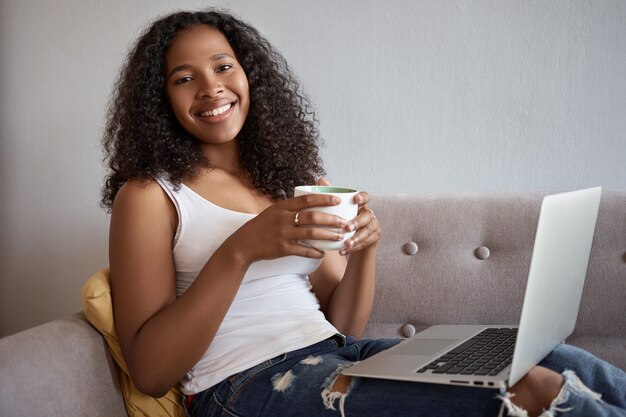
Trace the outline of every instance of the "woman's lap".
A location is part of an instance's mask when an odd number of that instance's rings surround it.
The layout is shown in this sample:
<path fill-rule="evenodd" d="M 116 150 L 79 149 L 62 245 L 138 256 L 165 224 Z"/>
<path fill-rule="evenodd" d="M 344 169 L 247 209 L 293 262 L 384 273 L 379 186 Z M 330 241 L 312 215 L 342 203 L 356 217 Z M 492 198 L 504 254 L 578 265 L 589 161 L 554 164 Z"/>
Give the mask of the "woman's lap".
<path fill-rule="evenodd" d="M 333 385 L 341 369 L 352 362 L 360 360 L 395 344 L 398 340 L 354 341 L 349 338 L 347 346 L 342 346 L 343 340 L 333 339 L 316 344 L 311 347 L 286 354 L 230 378 L 215 387 L 197 395 L 190 408 L 194 415 L 206 417 L 229 416 L 243 417 L 262 416 L 381 416 L 497 416 L 503 402 L 498 398 L 499 390 L 361 378 L 350 378 L 347 389 L 338 389 Z M 541 364 L 560 373 L 566 368 L 580 373 L 582 380 L 595 390 L 615 396 L 620 395 L 616 389 L 605 386 L 617 377 L 626 378 L 621 371 L 615 372 L 591 355 L 579 349 L 566 346 L 557 348 Z"/>

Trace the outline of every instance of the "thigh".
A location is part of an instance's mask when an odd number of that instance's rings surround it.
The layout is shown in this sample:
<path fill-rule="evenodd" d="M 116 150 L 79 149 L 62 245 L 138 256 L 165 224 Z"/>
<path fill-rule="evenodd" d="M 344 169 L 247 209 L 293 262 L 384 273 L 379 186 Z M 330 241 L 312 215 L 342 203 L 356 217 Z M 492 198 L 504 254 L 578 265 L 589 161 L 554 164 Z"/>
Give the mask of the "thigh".
<path fill-rule="evenodd" d="M 352 362 L 344 358 L 325 353 L 315 352 L 314 354 L 304 355 L 287 354 L 285 359 L 268 367 L 247 373 L 244 377 L 237 375 L 222 382 L 212 389 L 211 398 L 203 401 L 199 399 L 194 400 L 198 406 L 193 414 L 197 417 L 246 417 L 279 416 L 283 417 L 332 416 L 337 414 L 330 408 L 326 411 L 322 394 L 324 385 L 329 383 L 331 378 L 338 374 L 338 370 Z"/>
<path fill-rule="evenodd" d="M 486 417 L 498 415 L 502 402 L 498 397 L 499 391 L 495 389 L 409 382 L 366 378 L 354 378 L 346 397 L 344 406 L 345 416 L 407 416 L 432 417 L 439 416 Z"/>
<path fill-rule="evenodd" d="M 351 378 L 342 393 L 336 389 L 335 382 L 342 369 L 354 361 L 391 346 L 398 341 L 363 341 L 352 343 L 348 340 L 348 345 L 328 351 L 298 356 L 290 354 L 282 361 L 248 376 L 245 383 L 234 385 L 226 381 L 216 390 L 211 407 L 214 411 L 214 416 L 248 417 L 259 416 L 303 417 L 396 416 L 477 416 L 484 417 L 497 416 L 501 402 L 496 398 L 496 390 L 361 378 Z"/>

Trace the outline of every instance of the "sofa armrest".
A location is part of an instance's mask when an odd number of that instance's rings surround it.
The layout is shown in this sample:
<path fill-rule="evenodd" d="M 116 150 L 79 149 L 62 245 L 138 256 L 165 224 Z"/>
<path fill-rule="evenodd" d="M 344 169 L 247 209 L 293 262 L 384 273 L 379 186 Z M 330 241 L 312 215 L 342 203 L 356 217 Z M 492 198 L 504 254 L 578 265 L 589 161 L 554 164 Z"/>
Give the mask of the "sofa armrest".
<path fill-rule="evenodd" d="M 100 334 L 85 320 L 82 312 L 77 314 L 53 321 L 13 335 L 0 339 L 0 415 L 16 417 L 24 416 L 61 417 L 86 416 L 97 417 L 116 417 L 127 416 L 120 387 L 117 369 Z"/>

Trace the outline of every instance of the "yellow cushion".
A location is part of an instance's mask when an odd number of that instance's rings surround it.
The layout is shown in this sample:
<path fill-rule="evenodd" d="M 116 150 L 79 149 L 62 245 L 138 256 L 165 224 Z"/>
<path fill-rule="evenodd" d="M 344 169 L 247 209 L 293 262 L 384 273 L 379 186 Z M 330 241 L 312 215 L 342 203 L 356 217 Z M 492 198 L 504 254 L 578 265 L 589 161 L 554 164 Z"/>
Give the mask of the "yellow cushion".
<path fill-rule="evenodd" d="M 114 324 L 109 275 L 109 269 L 104 269 L 91 276 L 83 286 L 82 291 L 83 310 L 87 319 L 103 336 L 115 361 L 121 370 L 121 384 L 127 411 L 130 417 L 184 417 L 185 414 L 181 404 L 181 393 L 177 386 L 160 398 L 154 398 L 140 392 L 134 385 L 130 378 L 127 366 L 122 356 L 120 347 Z"/>

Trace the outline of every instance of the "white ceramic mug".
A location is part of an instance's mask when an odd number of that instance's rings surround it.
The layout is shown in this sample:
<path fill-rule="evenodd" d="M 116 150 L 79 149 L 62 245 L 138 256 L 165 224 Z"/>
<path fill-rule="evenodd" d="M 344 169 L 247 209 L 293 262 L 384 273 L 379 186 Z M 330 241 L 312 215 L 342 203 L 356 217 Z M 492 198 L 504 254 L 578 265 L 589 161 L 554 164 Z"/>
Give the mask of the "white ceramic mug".
<path fill-rule="evenodd" d="M 359 191 L 350 188 L 330 186 L 320 186 L 315 185 L 311 186 L 301 186 L 295 187 L 294 192 L 295 197 L 308 194 L 321 194 L 337 196 L 341 199 L 341 203 L 333 206 L 328 206 L 314 207 L 301 210 L 303 211 L 317 211 L 338 216 L 348 221 L 357 216 L 358 206 L 354 201 L 354 197 Z M 302 240 L 299 242 L 323 251 L 342 250 L 345 246 L 343 242 L 355 234 L 354 230 L 353 232 L 345 233 L 344 237 L 341 241 L 321 240 Z M 344 233 L 342 229 L 338 229 L 327 227 L 338 232 Z"/>

